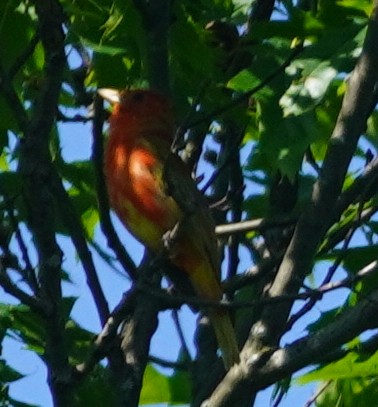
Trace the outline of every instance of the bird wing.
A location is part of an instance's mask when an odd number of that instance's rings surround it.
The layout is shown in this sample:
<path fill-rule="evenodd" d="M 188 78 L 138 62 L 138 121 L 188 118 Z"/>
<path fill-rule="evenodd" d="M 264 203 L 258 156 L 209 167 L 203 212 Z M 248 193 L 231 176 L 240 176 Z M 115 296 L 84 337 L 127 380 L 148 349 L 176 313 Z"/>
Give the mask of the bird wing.
<path fill-rule="evenodd" d="M 182 219 L 179 227 L 183 229 L 183 233 L 189 238 L 199 253 L 203 253 L 207 257 L 212 269 L 216 274 L 219 280 L 219 257 L 217 241 L 215 233 L 215 224 L 212 217 L 206 197 L 200 192 L 191 176 L 188 168 L 176 154 L 171 153 L 165 158 L 163 172 L 163 178 L 167 188 L 167 192 L 175 201 L 183 213 Z"/>

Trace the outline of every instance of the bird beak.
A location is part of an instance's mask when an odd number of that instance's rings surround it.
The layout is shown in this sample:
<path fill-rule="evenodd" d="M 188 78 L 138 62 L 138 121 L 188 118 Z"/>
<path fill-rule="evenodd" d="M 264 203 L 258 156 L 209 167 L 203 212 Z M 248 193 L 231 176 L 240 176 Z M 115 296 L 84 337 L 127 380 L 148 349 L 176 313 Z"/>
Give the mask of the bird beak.
<path fill-rule="evenodd" d="M 102 98 L 108 102 L 113 105 L 119 103 L 120 103 L 120 93 L 118 90 L 109 88 L 100 88 L 99 90 L 98 88 L 98 93 Z"/>

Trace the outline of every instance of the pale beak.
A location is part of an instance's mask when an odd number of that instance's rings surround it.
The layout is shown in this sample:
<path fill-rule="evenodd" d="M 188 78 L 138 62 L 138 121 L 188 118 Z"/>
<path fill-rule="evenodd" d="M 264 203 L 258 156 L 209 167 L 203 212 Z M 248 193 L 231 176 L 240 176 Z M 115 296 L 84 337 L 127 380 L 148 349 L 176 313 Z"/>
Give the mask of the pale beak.
<path fill-rule="evenodd" d="M 98 93 L 102 98 L 108 102 L 113 105 L 114 104 L 120 103 L 120 93 L 118 90 L 109 88 L 100 88 L 99 90 L 98 88 Z"/>

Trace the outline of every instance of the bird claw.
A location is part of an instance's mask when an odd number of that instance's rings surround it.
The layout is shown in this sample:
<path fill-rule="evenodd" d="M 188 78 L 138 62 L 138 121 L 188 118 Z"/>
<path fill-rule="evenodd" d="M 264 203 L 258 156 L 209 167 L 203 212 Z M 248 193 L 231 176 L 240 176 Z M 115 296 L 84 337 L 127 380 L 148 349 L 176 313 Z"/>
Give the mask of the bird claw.
<path fill-rule="evenodd" d="M 164 248 L 168 251 L 170 251 L 177 238 L 180 225 L 180 222 L 177 222 L 173 228 L 164 233 L 162 238 L 163 240 Z"/>

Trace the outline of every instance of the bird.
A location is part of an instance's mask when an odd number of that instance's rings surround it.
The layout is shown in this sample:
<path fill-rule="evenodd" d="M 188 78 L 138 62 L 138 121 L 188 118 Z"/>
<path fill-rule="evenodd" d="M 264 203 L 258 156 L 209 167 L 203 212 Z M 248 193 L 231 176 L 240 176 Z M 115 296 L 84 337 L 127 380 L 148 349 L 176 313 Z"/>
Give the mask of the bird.
<path fill-rule="evenodd" d="M 113 106 L 109 121 L 109 135 L 105 149 L 104 172 L 110 204 L 127 230 L 151 252 L 157 254 L 166 249 L 168 259 L 189 281 L 194 293 L 199 299 L 219 302 L 223 296 L 220 279 L 220 260 L 214 224 L 207 200 L 199 190 L 188 168 L 177 154 L 172 153 L 171 148 L 175 133 L 173 108 L 168 98 L 155 91 L 144 89 L 128 89 L 120 91 L 115 89 L 100 89 L 99 94 Z M 239 352 L 235 333 L 228 310 L 218 307 L 208 307 L 206 311 L 214 330 L 225 368 L 229 370 L 233 365 L 239 363 Z"/>

